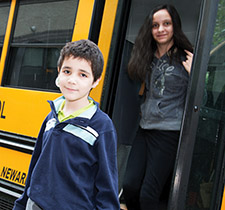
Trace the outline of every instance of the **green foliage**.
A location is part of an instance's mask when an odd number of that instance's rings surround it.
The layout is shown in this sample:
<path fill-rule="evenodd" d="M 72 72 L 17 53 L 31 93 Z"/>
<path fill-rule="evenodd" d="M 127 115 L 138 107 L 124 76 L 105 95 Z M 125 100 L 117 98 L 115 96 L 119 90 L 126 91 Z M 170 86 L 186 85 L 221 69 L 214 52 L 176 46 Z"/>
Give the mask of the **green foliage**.
<path fill-rule="evenodd" d="M 214 34 L 213 40 L 213 44 L 214 48 L 216 46 L 225 40 L 225 0 L 220 0 L 218 7 L 218 9 L 216 23 Z"/>

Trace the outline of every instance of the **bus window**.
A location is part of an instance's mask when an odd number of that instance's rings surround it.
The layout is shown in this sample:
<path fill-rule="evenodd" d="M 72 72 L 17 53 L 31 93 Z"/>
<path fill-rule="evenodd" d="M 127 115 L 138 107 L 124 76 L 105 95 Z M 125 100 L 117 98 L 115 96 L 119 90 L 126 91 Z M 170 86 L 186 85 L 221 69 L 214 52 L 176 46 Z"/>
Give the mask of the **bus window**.
<path fill-rule="evenodd" d="M 222 174 L 224 166 L 224 153 L 225 147 L 224 143 L 225 133 L 225 59 L 225 38 L 224 34 L 225 28 L 224 19 L 225 1 L 219 0 L 217 16 L 212 46 L 205 82 L 205 89 L 201 107 L 195 144 L 194 153 L 192 161 L 192 165 L 187 196 L 186 209 L 220 209 L 219 206 L 221 202 L 221 195 L 223 194 L 224 178 Z"/>
<path fill-rule="evenodd" d="M 61 47 L 67 42 L 72 39 L 72 34 L 76 16 L 78 1 L 76 0 L 46 1 L 44 2 L 23 0 L 19 2 L 16 20 L 8 57 L 6 68 L 7 75 L 4 75 L 3 85 L 6 86 L 24 88 L 35 89 L 54 90 L 54 91 L 58 90 L 54 82 L 57 75 L 57 61 Z"/>
<path fill-rule="evenodd" d="M 9 12 L 9 10 L 10 6 L 9 1 L 1 1 L 0 6 L 0 21 L 1 19 L 0 24 L 0 57 L 1 55 L 3 44 L 6 28 Z"/>

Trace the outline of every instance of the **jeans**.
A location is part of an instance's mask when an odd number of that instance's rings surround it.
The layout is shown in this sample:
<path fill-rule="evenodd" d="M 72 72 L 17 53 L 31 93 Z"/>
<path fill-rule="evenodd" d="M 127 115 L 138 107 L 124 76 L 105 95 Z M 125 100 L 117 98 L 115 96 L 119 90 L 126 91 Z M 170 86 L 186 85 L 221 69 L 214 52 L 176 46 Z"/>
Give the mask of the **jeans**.
<path fill-rule="evenodd" d="M 133 143 L 132 147 L 128 161 L 123 184 L 123 194 L 126 203 L 129 210 L 158 210 L 159 200 L 165 184 L 169 176 L 173 170 L 175 161 L 180 131 L 146 130 L 139 128 L 135 139 Z"/>

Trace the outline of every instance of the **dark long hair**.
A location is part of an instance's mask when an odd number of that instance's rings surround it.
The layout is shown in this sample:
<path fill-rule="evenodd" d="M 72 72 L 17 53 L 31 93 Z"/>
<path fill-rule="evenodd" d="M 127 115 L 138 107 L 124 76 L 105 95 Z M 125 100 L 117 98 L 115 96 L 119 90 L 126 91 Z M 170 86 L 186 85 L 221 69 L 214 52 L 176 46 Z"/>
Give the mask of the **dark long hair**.
<path fill-rule="evenodd" d="M 193 49 L 191 44 L 185 35 L 182 30 L 181 21 L 178 13 L 176 9 L 171 5 L 165 4 L 166 5 L 161 5 L 153 9 L 150 14 L 146 17 L 144 22 L 140 29 L 137 37 L 136 37 L 134 45 L 128 65 L 128 74 L 132 79 L 141 81 L 141 82 L 145 81 L 146 77 L 148 71 L 151 71 L 150 66 L 153 59 L 154 54 L 157 48 L 157 44 L 152 35 L 152 24 L 153 16 L 158 10 L 166 9 L 170 15 L 172 20 L 173 26 L 173 38 L 174 44 L 169 50 L 168 54 L 171 60 L 175 59 L 179 62 L 181 62 L 181 56 L 185 56 L 187 54 L 183 51 L 186 50 L 193 52 Z"/>

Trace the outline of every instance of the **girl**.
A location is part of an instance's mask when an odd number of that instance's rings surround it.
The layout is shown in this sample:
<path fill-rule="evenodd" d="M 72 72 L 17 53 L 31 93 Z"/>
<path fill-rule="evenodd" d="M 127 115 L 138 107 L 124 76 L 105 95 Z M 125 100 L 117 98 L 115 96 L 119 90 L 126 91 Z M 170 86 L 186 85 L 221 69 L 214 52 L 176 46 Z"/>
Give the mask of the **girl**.
<path fill-rule="evenodd" d="M 123 195 L 127 204 L 128 210 L 158 210 L 160 196 L 164 186 L 169 176 L 173 170 L 177 148 L 187 89 L 193 54 L 192 53 L 192 46 L 182 31 L 180 18 L 175 8 L 170 5 L 163 5 L 154 9 L 146 19 L 137 36 L 128 66 L 128 72 L 131 78 L 139 80 L 145 84 L 145 100 L 141 107 L 141 115 L 140 126 L 135 139 L 133 143 L 127 166 L 123 187 L 124 193 Z"/>

